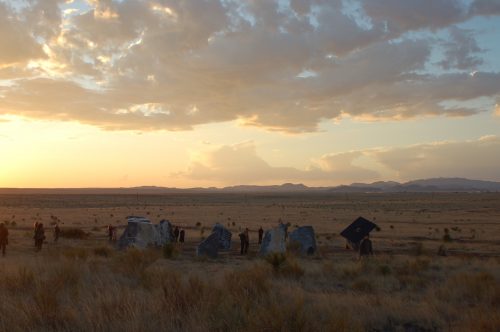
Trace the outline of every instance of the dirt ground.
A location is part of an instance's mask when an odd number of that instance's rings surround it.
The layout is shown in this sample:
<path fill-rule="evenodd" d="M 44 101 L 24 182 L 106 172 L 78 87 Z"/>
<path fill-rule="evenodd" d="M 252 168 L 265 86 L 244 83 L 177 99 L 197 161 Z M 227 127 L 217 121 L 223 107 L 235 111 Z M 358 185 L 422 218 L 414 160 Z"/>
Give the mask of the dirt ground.
<path fill-rule="evenodd" d="M 500 326 L 500 240 L 500 193 L 489 193 L 405 194 L 310 194 L 306 195 L 232 194 L 148 195 L 0 195 L 0 221 L 6 223 L 10 233 L 6 257 L 0 258 L 0 331 L 347 331 L 474 331 L 497 332 Z M 166 247 L 174 250 L 176 255 L 169 255 L 161 248 L 119 250 L 107 240 L 106 229 L 109 224 L 117 226 L 120 237 L 129 215 L 144 216 L 156 223 L 165 218 L 187 231 L 186 243 Z M 257 229 L 261 226 L 266 229 L 276 226 L 280 220 L 291 224 L 290 230 L 299 225 L 312 225 L 316 232 L 318 251 L 312 257 L 302 257 L 291 252 L 283 255 L 258 256 Z M 373 221 L 380 227 L 371 236 L 375 252 L 375 258 L 358 260 L 355 252 L 345 249 L 345 240 L 338 234 L 360 215 Z M 214 222 L 220 222 L 233 231 L 233 247 L 215 259 L 196 258 L 196 247 L 210 232 Z M 34 222 L 45 223 L 47 239 L 41 252 L 35 253 L 33 239 Z M 63 230 L 80 228 L 85 238 L 61 238 L 55 244 L 52 231 L 57 222 Z M 251 230 L 248 256 L 240 256 L 237 232 L 247 227 Z M 446 247 L 447 256 L 437 256 L 438 247 Z"/>
<path fill-rule="evenodd" d="M 236 234 L 247 226 L 250 230 L 251 254 L 258 251 L 256 230 L 262 226 L 265 230 L 277 225 L 279 221 L 290 222 L 292 231 L 296 226 L 312 225 L 315 229 L 320 252 L 325 256 L 354 254 L 345 250 L 345 240 L 338 234 L 351 222 L 360 215 L 378 224 L 380 230 L 371 232 L 375 252 L 397 254 L 411 253 L 417 250 L 434 254 L 443 243 L 450 255 L 468 255 L 485 257 L 500 256 L 500 193 L 434 193 L 348 194 L 240 194 L 128 195 L 0 195 L 0 220 L 8 225 L 10 236 L 9 253 L 10 257 L 34 255 L 32 235 L 33 223 L 43 222 L 47 230 L 46 247 L 53 248 L 64 245 L 93 246 L 107 243 L 106 228 L 110 223 L 118 227 L 118 238 L 126 225 L 126 217 L 132 215 L 148 217 L 154 223 L 165 219 L 186 230 L 186 241 L 181 254 L 186 257 L 194 256 L 196 245 L 209 234 L 214 223 L 219 222 L 233 231 L 233 250 L 226 255 L 238 257 L 239 244 Z M 58 244 L 53 244 L 52 229 L 57 221 L 62 228 L 73 227 L 81 228 L 90 235 L 86 240 L 61 239 Z M 446 228 L 452 241 L 443 242 Z"/>

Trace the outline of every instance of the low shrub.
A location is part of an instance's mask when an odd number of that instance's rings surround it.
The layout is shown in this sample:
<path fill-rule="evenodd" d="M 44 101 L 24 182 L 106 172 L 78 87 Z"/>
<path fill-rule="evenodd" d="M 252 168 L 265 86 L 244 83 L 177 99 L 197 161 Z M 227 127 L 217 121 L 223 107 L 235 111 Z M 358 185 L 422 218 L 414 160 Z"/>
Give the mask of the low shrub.
<path fill-rule="evenodd" d="M 175 258 L 178 254 L 178 251 L 176 246 L 172 243 L 166 243 L 163 247 L 162 249 L 163 257 L 167 259 L 171 259 Z"/>
<path fill-rule="evenodd" d="M 60 237 L 74 239 L 84 239 L 88 237 L 88 235 L 86 232 L 79 228 L 61 228 L 60 233 Z"/>
<path fill-rule="evenodd" d="M 463 302 L 461 303 L 475 304 L 483 302 L 489 303 L 493 305 L 499 299 L 495 298 L 500 294 L 500 287 L 493 274 L 486 272 L 481 272 L 479 273 L 464 273 L 453 276 L 448 280 L 445 286 L 441 291 L 441 296 L 450 301 Z"/>
<path fill-rule="evenodd" d="M 422 242 L 417 242 L 416 244 L 415 242 L 414 253 L 416 256 L 420 256 L 424 254 L 424 246 Z"/>
<path fill-rule="evenodd" d="M 274 274 L 277 276 L 296 278 L 299 278 L 304 275 L 305 271 L 298 263 L 296 260 L 290 257 L 283 253 L 273 253 L 266 256 L 265 260 L 272 266 Z"/>
<path fill-rule="evenodd" d="M 264 294 L 270 289 L 270 270 L 264 266 L 255 265 L 255 267 L 243 270 L 227 272 L 224 277 L 224 284 L 231 295 L 238 299 L 245 301 L 250 297 L 255 297 L 259 295 Z"/>
<path fill-rule="evenodd" d="M 452 239 L 449 233 L 445 233 L 447 234 L 444 234 L 442 239 L 443 239 L 444 242 L 451 242 L 452 240 Z"/>
<path fill-rule="evenodd" d="M 291 254 L 296 255 L 300 254 L 301 248 L 301 243 L 297 241 L 291 241 L 289 242 L 288 242 L 286 250 L 287 250 L 287 253 Z"/>
<path fill-rule="evenodd" d="M 16 273 L 3 273 L 1 279 L 1 284 L 8 290 L 14 294 L 18 294 L 24 291 L 30 290 L 34 286 L 35 282 L 35 274 L 32 269 L 27 267 L 20 266 Z"/>
<path fill-rule="evenodd" d="M 265 256 L 265 261 L 269 263 L 275 270 L 279 269 L 286 261 L 287 256 L 283 253 L 272 253 Z"/>
<path fill-rule="evenodd" d="M 305 271 L 296 260 L 290 259 L 288 259 L 284 265 L 279 269 L 276 271 L 278 275 L 285 277 L 298 279 L 298 278 L 302 277 L 305 273 Z"/>
<path fill-rule="evenodd" d="M 355 280 L 352 284 L 352 289 L 359 292 L 364 292 L 368 293 L 373 292 L 374 289 L 373 282 L 367 279 L 361 278 L 362 279 Z"/>
<path fill-rule="evenodd" d="M 100 247 L 94 248 L 94 250 L 93 251 L 96 256 L 107 257 L 111 256 L 112 252 L 112 249 L 108 247 L 102 246 L 104 247 Z"/>
<path fill-rule="evenodd" d="M 66 248 L 63 250 L 61 252 L 63 256 L 69 259 L 73 259 L 86 260 L 88 257 L 89 253 L 87 249 L 79 247 L 68 247 L 70 248 Z"/>
<path fill-rule="evenodd" d="M 383 265 L 379 266 L 379 272 L 380 274 L 385 276 L 391 274 L 391 268 L 387 265 Z"/>
<path fill-rule="evenodd" d="M 113 268 L 118 272 L 120 272 L 126 275 L 133 276 L 137 277 L 144 273 L 145 269 L 155 262 L 155 261 L 162 256 L 160 250 L 148 249 L 143 250 L 132 247 L 128 247 L 124 253 L 117 255 L 113 265 Z"/>

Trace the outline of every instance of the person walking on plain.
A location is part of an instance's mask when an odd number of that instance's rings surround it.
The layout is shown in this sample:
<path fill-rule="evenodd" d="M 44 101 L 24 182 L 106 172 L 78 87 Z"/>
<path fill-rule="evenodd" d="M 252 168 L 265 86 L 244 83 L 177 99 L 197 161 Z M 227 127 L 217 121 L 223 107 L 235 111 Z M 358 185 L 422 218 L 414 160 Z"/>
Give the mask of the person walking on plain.
<path fill-rule="evenodd" d="M 6 247 L 8 243 L 8 230 L 5 225 L 4 223 L 0 223 L 0 247 L 2 251 L 2 256 L 5 256 L 6 251 Z"/>

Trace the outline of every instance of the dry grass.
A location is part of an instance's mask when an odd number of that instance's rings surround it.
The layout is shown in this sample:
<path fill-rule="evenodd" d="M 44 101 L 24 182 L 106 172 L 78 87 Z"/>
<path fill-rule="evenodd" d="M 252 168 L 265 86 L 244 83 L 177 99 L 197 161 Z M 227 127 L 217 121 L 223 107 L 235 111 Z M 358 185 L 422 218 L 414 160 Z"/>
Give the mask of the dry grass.
<path fill-rule="evenodd" d="M 9 224 L 10 239 L 6 258 L 0 258 L 0 331 L 385 331 L 500 331 L 500 267 L 498 233 L 500 229 L 500 194 L 374 195 L 350 195 L 330 196 L 257 196 L 248 195 L 154 196 L 145 198 L 109 196 L 3 198 L 0 214 Z M 102 229 L 111 222 L 118 225 L 132 214 L 150 216 L 155 222 L 166 217 L 186 229 L 187 243 L 158 249 L 117 251 L 107 240 L 105 232 L 87 232 L 92 229 Z M 261 226 L 266 230 L 280 219 L 299 225 L 313 224 L 318 237 L 318 252 L 312 257 L 296 256 L 297 249 L 290 245 L 288 254 L 265 258 L 256 257 L 256 230 Z M 203 228 L 207 229 L 222 218 L 235 234 L 242 228 L 249 227 L 251 241 L 250 254 L 241 258 L 236 248 L 216 259 L 196 258 L 193 253 Z M 358 262 L 354 253 L 344 249 L 345 241 L 338 235 L 342 228 L 359 215 L 375 219 L 382 229 L 372 236 L 376 257 Z M 48 240 L 41 253 L 34 253 L 31 228 L 34 218 L 44 222 L 57 215 L 66 229 L 76 229 L 74 238 L 62 238 L 56 243 Z M 442 245 L 445 227 L 452 241 L 445 243 L 447 257 L 437 256 L 437 249 Z"/>
<path fill-rule="evenodd" d="M 4 269 L 0 275 L 0 318 L 0 331 L 83 331 L 94 330 L 117 331 L 229 331 L 363 331 L 370 330 L 393 331 L 404 330 L 427 331 L 497 331 L 500 326 L 498 310 L 500 303 L 499 268 L 493 261 L 474 258 L 458 259 L 437 257 L 381 256 L 371 260 L 357 261 L 345 256 L 335 260 L 298 258 L 287 256 L 275 266 L 272 259 L 246 260 L 239 264 L 232 264 L 232 260 L 200 261 L 178 259 L 174 261 L 163 259 L 161 249 L 143 251 L 132 249 L 107 255 L 82 255 L 76 248 L 62 248 L 64 254 L 56 258 L 48 253 L 32 261 L 23 262 L 23 267 Z M 216 271 L 210 274 L 196 273 L 206 269 Z M 102 251 L 103 247 L 97 247 L 87 253 Z"/>

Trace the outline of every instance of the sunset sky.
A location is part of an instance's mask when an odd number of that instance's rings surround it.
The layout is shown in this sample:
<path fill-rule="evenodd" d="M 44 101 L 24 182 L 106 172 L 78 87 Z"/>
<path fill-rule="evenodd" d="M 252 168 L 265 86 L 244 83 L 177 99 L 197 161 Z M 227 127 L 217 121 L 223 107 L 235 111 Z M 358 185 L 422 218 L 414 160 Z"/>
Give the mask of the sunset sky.
<path fill-rule="evenodd" d="M 178 187 L 297 183 L 321 186 L 388 180 L 403 181 L 433 177 L 460 177 L 500 181 L 500 0 L 154 0 L 0 0 L 0 187 L 125 187 L 147 185 Z"/>

